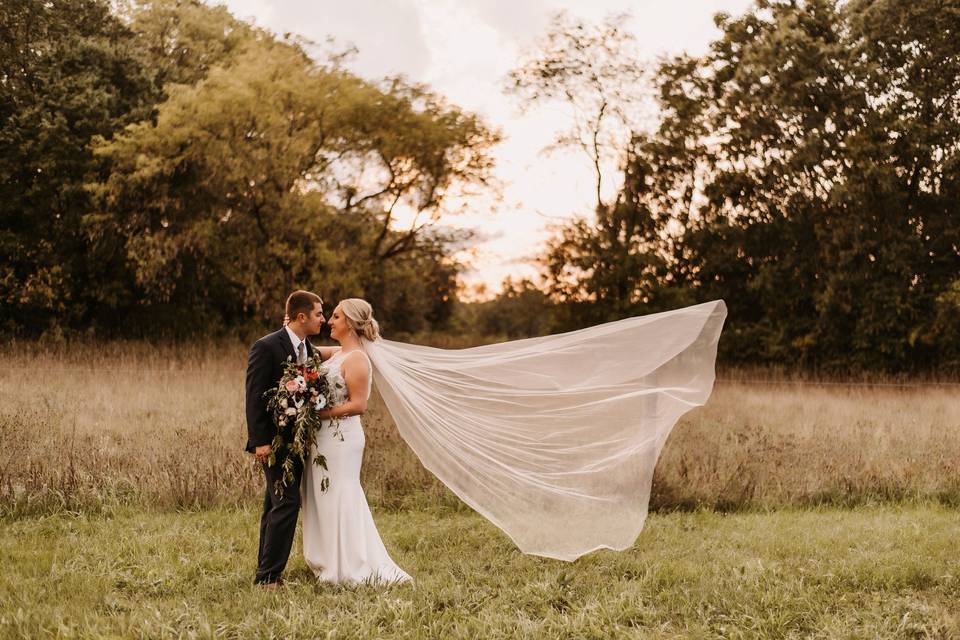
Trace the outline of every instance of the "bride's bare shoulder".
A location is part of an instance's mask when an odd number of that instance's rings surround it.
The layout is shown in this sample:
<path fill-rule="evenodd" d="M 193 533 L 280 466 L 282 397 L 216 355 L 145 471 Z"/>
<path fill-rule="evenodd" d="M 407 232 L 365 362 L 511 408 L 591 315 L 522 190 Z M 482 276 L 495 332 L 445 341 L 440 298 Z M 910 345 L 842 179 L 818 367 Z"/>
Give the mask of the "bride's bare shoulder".
<path fill-rule="evenodd" d="M 356 349 L 346 353 L 343 357 L 343 366 L 353 366 L 347 364 L 351 362 L 358 363 L 362 361 L 364 364 L 362 365 L 366 370 L 369 365 L 369 358 L 366 353 L 360 349 Z M 357 354 L 361 354 L 358 358 Z"/>

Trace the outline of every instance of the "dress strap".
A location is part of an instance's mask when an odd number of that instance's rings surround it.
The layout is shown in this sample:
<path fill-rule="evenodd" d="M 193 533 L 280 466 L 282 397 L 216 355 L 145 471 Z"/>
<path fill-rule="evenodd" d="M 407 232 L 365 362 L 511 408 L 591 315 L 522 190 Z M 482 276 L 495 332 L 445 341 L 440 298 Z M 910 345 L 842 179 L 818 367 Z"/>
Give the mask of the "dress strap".
<path fill-rule="evenodd" d="M 368 368 L 367 393 L 367 398 L 369 398 L 372 391 L 373 379 L 373 367 L 372 362 L 367 354 L 362 350 L 362 349 L 349 352 L 343 359 L 345 361 L 350 356 L 357 351 L 359 351 L 363 355 L 367 362 Z M 341 367 L 342 369 L 342 362 Z"/>
<path fill-rule="evenodd" d="M 372 373 L 372 363 L 368 355 L 361 349 L 357 349 L 348 353 L 344 356 L 344 360 L 350 356 L 355 353 L 361 353 L 366 360 L 369 368 Z M 344 353 L 341 350 L 340 354 Z"/>

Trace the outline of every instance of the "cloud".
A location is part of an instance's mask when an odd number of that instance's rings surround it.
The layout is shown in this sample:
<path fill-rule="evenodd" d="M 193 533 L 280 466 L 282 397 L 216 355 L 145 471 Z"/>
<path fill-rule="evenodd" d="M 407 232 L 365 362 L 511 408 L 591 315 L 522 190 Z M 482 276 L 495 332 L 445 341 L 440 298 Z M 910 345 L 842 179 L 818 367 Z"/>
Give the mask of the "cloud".
<path fill-rule="evenodd" d="M 339 44 L 356 46 L 360 51 L 350 66 L 360 76 L 376 79 L 399 73 L 419 80 L 431 68 L 432 61 L 418 6 L 410 0 L 354 0 L 350 2 L 293 0 L 284 2 L 276 0 L 226 0 L 225 4 L 238 16 L 254 15 L 258 24 L 280 33 L 291 32 L 321 42 L 331 35 Z"/>
<path fill-rule="evenodd" d="M 505 39 L 523 45 L 539 36 L 547 26 L 554 10 L 546 0 L 475 0 L 471 3 L 477 15 L 484 21 L 503 35 Z"/>

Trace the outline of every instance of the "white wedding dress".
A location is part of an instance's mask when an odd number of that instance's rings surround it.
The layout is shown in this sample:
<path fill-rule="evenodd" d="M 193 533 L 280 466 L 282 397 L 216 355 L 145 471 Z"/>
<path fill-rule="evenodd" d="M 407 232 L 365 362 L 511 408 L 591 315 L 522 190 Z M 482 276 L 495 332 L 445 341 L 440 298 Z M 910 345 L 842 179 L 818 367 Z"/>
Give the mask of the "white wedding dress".
<path fill-rule="evenodd" d="M 365 443 L 365 437 L 359 415 L 339 419 L 339 435 L 327 420 L 316 436 L 316 443 L 304 472 L 302 488 L 303 548 L 305 561 L 319 580 L 339 584 L 407 582 L 413 579 L 393 561 L 381 540 L 360 482 L 360 473 Z M 342 380 L 341 363 L 346 356 L 339 352 L 325 362 L 328 380 L 332 383 Z M 312 462 L 318 453 L 326 458 L 327 471 Z M 330 483 L 325 493 L 318 490 L 325 475 Z M 347 393 L 371 393 L 372 373 L 368 388 L 362 391 L 347 389 Z"/>

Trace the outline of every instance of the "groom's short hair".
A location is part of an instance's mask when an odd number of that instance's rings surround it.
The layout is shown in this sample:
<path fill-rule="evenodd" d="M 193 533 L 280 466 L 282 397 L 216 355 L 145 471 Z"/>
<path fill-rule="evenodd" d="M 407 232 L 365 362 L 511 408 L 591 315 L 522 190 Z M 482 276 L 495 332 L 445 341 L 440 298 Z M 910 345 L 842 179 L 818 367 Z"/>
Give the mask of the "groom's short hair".
<path fill-rule="evenodd" d="M 322 307 L 323 302 L 320 296 L 308 291 L 302 290 L 297 290 L 290 294 L 287 299 L 285 312 L 291 321 L 294 321 L 299 313 L 303 313 L 309 315 L 318 302 Z"/>

